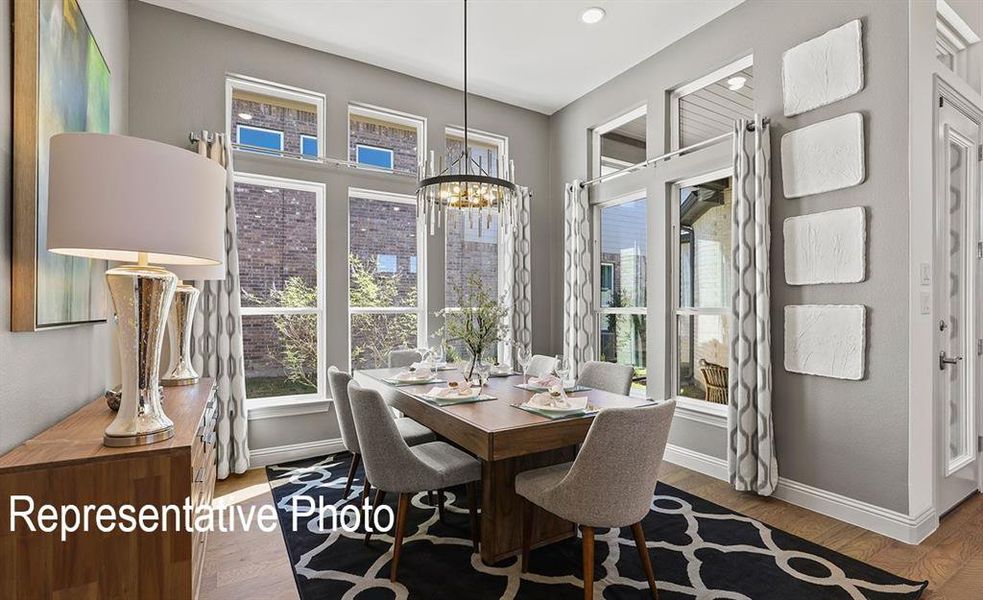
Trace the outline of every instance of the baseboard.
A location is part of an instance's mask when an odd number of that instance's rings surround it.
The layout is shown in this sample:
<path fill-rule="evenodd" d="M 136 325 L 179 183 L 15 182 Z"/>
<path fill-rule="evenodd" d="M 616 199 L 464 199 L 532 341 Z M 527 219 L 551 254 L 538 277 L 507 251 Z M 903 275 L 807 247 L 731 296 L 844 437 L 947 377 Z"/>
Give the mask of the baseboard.
<path fill-rule="evenodd" d="M 322 440 L 264 448 L 250 450 L 250 468 L 261 467 L 340 452 L 346 450 L 340 438 L 331 440 Z"/>
<path fill-rule="evenodd" d="M 916 515 L 911 516 L 784 478 L 780 478 L 773 496 L 786 502 L 848 523 L 909 544 L 918 544 L 930 535 L 938 526 L 938 516 L 931 507 Z M 666 449 L 664 457 L 666 461 L 723 481 L 729 481 L 727 461 L 678 446 L 669 444 Z"/>
<path fill-rule="evenodd" d="M 727 461 L 713 456 L 701 453 L 677 445 L 667 444 L 663 460 L 712 477 L 726 481 L 728 480 L 728 472 Z"/>

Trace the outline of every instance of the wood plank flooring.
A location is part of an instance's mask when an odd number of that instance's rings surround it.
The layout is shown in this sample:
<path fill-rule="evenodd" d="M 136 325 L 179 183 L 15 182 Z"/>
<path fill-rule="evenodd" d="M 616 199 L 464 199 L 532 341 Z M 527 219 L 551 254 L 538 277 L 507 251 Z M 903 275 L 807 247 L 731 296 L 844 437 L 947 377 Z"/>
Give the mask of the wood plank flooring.
<path fill-rule="evenodd" d="M 662 481 L 771 525 L 905 577 L 930 580 L 930 585 L 922 599 L 929 600 L 980 600 L 983 596 L 983 497 L 978 495 L 968 500 L 943 519 L 938 530 L 920 545 L 908 545 L 780 501 L 736 492 L 725 482 L 667 463 L 663 467 Z M 208 538 L 200 600 L 241 600 L 255 598 L 278 600 L 294 600 L 298 598 L 281 532 L 277 530 L 267 533 L 254 529 L 248 532 L 212 533 Z M 274 503 L 264 469 L 255 469 L 217 483 L 215 496 L 245 507 Z"/>

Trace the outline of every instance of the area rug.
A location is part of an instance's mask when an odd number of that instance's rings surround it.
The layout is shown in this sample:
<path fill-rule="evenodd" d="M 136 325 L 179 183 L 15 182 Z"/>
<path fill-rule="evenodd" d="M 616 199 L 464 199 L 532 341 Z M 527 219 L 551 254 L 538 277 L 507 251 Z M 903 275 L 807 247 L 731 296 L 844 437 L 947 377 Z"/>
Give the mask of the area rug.
<path fill-rule="evenodd" d="M 298 518 L 298 531 L 292 531 L 294 495 L 307 495 L 339 510 L 347 502 L 358 503 L 363 473 L 361 469 L 348 499 L 341 498 L 351 459 L 343 454 L 279 465 L 266 468 L 301 600 L 329 599 L 356 600 L 394 599 L 405 600 L 582 599 L 581 544 L 577 538 L 532 551 L 529 572 L 523 574 L 515 557 L 487 567 L 471 549 L 467 500 L 462 489 L 447 491 L 444 523 L 424 492 L 412 497 L 397 584 L 388 581 L 392 535 L 375 533 L 370 548 L 363 544 L 363 533 L 332 529 L 330 520 L 322 530 L 315 516 Z M 643 523 L 661 600 L 704 598 L 754 600 L 919 599 L 928 583 L 907 580 L 742 515 L 660 482 L 653 496 L 651 510 Z M 594 597 L 611 600 L 650 598 L 630 529 L 596 531 L 596 556 Z M 306 502 L 297 502 L 299 514 L 309 512 Z M 396 497 L 389 493 L 387 503 L 393 507 Z"/>

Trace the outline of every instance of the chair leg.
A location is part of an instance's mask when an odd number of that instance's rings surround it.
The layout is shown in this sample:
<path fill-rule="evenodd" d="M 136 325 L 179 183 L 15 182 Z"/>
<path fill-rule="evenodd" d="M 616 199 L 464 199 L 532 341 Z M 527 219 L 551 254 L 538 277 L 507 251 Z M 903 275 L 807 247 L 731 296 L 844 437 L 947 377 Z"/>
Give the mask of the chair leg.
<path fill-rule="evenodd" d="M 643 568 L 645 574 L 647 578 L 653 600 L 658 600 L 658 592 L 653 570 L 641 522 L 633 524 L 632 528 L 637 549 Z"/>
<path fill-rule="evenodd" d="M 396 529 L 393 547 L 393 556 L 391 564 L 390 578 L 391 582 L 397 582 L 397 573 L 404 535 L 407 516 L 411 495 L 407 493 L 401 493 L 399 496 L 396 519 Z"/>
<path fill-rule="evenodd" d="M 360 462 L 360 454 L 353 454 L 351 465 L 349 470 L 346 484 L 343 493 L 343 499 L 347 499 L 351 490 L 352 484 Z"/>
<path fill-rule="evenodd" d="M 593 595 L 594 571 L 594 527 L 582 526 L 583 544 L 583 572 L 584 600 L 592 600 Z"/>
<path fill-rule="evenodd" d="M 521 572 L 528 572 L 529 555 L 531 548 L 533 527 L 534 509 L 533 503 L 523 498 L 522 527 L 522 541 L 521 564 Z"/>
<path fill-rule="evenodd" d="M 445 522 L 445 495 L 443 490 L 437 490 L 438 504 L 438 517 L 440 522 L 443 523 Z"/>
<path fill-rule="evenodd" d="M 372 488 L 370 483 L 366 478 L 364 481 L 362 496 L 362 504 L 369 500 Z"/>
<path fill-rule="evenodd" d="M 377 488 L 373 508 L 373 512 L 379 508 L 383 502 L 386 494 L 383 490 Z M 370 542 L 371 536 L 371 530 L 367 525 L 364 540 L 364 544 L 368 547 Z"/>
<path fill-rule="evenodd" d="M 478 487 L 476 482 L 468 482 L 466 487 L 469 503 L 470 523 L 473 551 L 477 552 L 479 548 L 479 530 L 478 507 Z"/>

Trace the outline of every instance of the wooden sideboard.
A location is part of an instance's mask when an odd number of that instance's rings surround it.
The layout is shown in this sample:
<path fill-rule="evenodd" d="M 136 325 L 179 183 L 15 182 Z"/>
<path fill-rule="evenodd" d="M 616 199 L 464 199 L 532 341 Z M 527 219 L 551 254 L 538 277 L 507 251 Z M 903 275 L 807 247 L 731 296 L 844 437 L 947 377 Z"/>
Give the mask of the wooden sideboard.
<path fill-rule="evenodd" d="M 211 502 L 215 480 L 215 426 L 217 417 L 213 380 L 204 379 L 196 385 L 164 388 L 164 410 L 176 425 L 174 438 L 150 445 L 126 448 L 109 448 L 102 445 L 103 431 L 115 416 L 102 397 L 0 457 L 0 598 L 183 600 L 196 598 L 205 548 L 205 535 L 184 530 L 152 533 L 90 530 L 69 533 L 63 543 L 59 532 L 32 532 L 20 520 L 11 532 L 11 495 L 31 495 L 37 508 L 42 505 L 109 506 L 184 505 L 186 497 L 195 505 Z"/>

